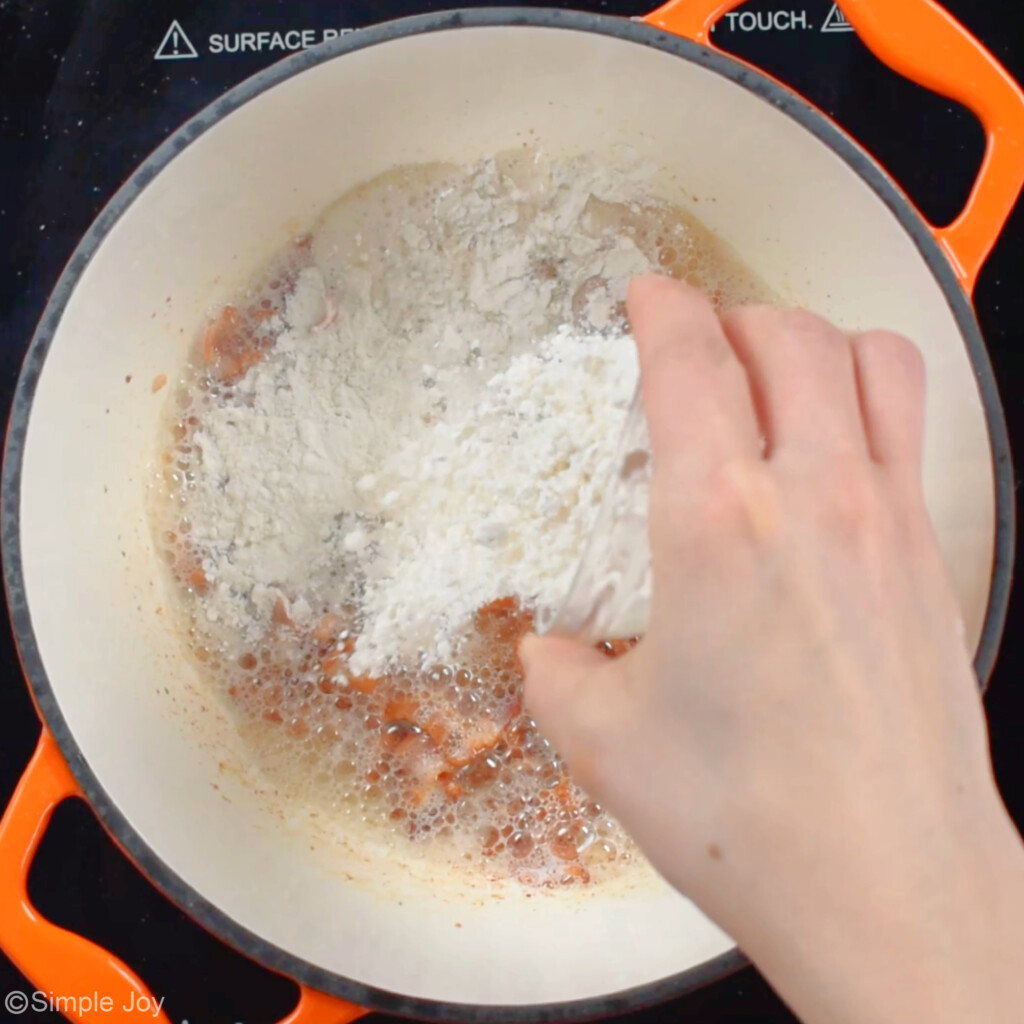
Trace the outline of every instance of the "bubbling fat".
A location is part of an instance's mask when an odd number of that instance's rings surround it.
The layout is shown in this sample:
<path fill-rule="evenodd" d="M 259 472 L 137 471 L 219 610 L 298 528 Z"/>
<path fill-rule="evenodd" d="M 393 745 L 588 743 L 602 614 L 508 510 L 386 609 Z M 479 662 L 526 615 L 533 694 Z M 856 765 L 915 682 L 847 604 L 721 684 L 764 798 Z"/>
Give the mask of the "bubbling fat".
<path fill-rule="evenodd" d="M 435 166 L 401 168 L 354 189 L 328 211 L 324 229 L 302 239 L 276 260 L 238 304 L 225 307 L 205 329 L 195 358 L 173 401 L 171 439 L 163 454 L 156 519 L 158 539 L 176 585 L 183 629 L 202 678 L 232 711 L 252 759 L 277 786 L 336 817 L 394 837 L 466 862 L 486 878 L 512 878 L 531 886 L 580 884 L 617 873 L 640 856 L 622 828 L 574 782 L 522 704 L 522 678 L 515 654 L 517 641 L 532 626 L 532 611 L 510 597 L 478 610 L 455 664 L 434 664 L 371 678 L 353 675 L 347 663 L 360 627 L 360 608 L 332 603 L 321 594 L 302 595 L 314 609 L 314 625 L 298 626 L 280 601 L 260 641 L 255 644 L 206 616 L 203 601 L 209 587 L 185 512 L 188 492 L 202 466 L 192 436 L 207 410 L 235 395 L 235 384 L 274 347 L 274 325 L 301 268 L 315 263 L 330 282 L 331 266 L 345 266 L 357 246 L 372 277 L 377 269 L 364 255 L 384 248 L 369 244 L 432 210 L 464 171 Z M 691 213 L 661 201 L 614 203 L 590 197 L 578 224 L 588 234 L 628 237 L 656 268 L 705 290 L 719 308 L 771 298 L 766 289 Z M 559 280 L 561 312 L 583 323 L 608 282 L 595 278 L 579 284 Z M 517 154 L 503 159 L 516 188 L 529 191 L 533 162 Z M 557 278 L 559 265 L 537 266 L 537 274 Z M 602 647 L 607 656 L 618 656 L 629 644 Z"/>

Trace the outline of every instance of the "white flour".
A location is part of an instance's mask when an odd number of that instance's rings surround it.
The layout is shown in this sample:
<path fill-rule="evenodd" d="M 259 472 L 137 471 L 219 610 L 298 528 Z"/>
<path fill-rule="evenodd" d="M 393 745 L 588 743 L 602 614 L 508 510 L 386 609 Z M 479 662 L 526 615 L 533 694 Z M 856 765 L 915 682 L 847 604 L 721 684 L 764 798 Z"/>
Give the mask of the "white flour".
<path fill-rule="evenodd" d="M 565 328 L 538 345 L 535 352 L 515 356 L 508 368 L 491 379 L 464 414 L 444 417 L 431 430 L 418 430 L 384 459 L 370 492 L 387 517 L 381 525 L 356 532 L 358 549 L 371 552 L 361 566 L 367 577 L 361 605 L 366 619 L 351 662 L 354 672 L 374 672 L 395 654 L 406 665 L 424 650 L 443 663 L 453 660 L 452 640 L 477 609 L 497 598 L 513 594 L 529 605 L 555 606 L 568 590 L 604 486 L 613 472 L 618 439 L 638 374 L 633 342 L 627 335 L 584 335 Z"/>
<path fill-rule="evenodd" d="M 443 167 L 370 185 L 329 212 L 313 237 L 311 266 L 301 272 L 282 315 L 268 326 L 278 336 L 272 351 L 233 388 L 198 407 L 191 483 L 185 490 L 185 511 L 210 589 L 199 597 L 207 617 L 244 645 L 260 638 L 280 598 L 296 622 L 309 623 L 324 612 L 355 607 L 360 622 L 351 670 L 373 674 L 398 662 L 410 668 L 450 659 L 473 611 L 494 598 L 515 595 L 528 604 L 552 605 L 565 594 L 607 477 L 638 372 L 632 343 L 615 318 L 629 278 L 652 264 L 627 235 L 608 226 L 607 205 L 643 197 L 642 171 L 613 173 L 589 160 L 557 163 L 519 155 L 485 162 L 469 170 Z"/>

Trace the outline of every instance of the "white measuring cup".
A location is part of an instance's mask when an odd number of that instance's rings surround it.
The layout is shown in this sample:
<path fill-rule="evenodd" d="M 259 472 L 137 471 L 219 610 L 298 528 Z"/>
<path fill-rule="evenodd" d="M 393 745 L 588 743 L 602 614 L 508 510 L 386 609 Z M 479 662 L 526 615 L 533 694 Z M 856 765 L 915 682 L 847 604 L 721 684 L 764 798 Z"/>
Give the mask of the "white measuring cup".
<path fill-rule="evenodd" d="M 621 435 L 614 471 L 603 494 L 596 518 L 568 595 L 557 610 L 537 613 L 538 633 L 570 636 L 587 643 L 630 638 L 642 635 L 647 628 L 651 598 L 651 557 L 647 528 L 652 461 L 646 421 L 639 383 Z"/>

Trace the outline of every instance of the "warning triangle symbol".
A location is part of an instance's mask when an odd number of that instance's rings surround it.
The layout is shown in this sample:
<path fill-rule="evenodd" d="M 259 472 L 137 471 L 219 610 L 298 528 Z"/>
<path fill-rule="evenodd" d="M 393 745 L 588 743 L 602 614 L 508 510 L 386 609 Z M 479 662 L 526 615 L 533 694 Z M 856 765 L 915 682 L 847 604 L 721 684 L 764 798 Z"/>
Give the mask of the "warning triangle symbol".
<path fill-rule="evenodd" d="M 837 3 L 833 3 L 822 27 L 821 32 L 855 32 L 854 28 L 838 5 Z"/>
<path fill-rule="evenodd" d="M 171 23 L 160 44 L 154 56 L 154 60 L 169 60 L 198 58 L 198 53 L 177 20 L 175 18 Z"/>

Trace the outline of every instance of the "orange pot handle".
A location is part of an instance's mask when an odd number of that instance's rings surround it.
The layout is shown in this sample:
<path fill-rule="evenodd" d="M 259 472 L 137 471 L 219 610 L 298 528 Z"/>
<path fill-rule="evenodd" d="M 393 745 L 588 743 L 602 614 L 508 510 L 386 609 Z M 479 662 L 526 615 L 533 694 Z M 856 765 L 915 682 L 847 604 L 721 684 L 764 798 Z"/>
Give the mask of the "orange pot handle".
<path fill-rule="evenodd" d="M 981 121 L 988 141 L 981 171 L 963 212 L 949 227 L 931 228 L 969 294 L 974 290 L 979 273 L 1011 213 L 1024 182 L 1024 91 L 981 43 L 934 0 L 839 0 L 839 5 L 863 41 L 880 60 L 910 80 L 967 106 Z M 744 0 L 671 0 L 643 19 L 647 23 L 712 48 L 711 29 L 717 20 Z"/>
<path fill-rule="evenodd" d="M 33 756 L 0 822 L 0 946 L 37 991 L 21 993 L 25 1003 L 4 1006 L 12 1015 L 31 1008 L 58 1009 L 69 1020 L 83 1024 L 108 1024 L 113 1020 L 136 1020 L 172 1024 L 163 1010 L 153 1014 L 158 1002 L 138 976 L 122 961 L 94 943 L 43 918 L 29 900 L 27 888 L 28 875 L 37 850 L 55 808 L 68 797 L 82 797 L 82 793 L 49 731 L 44 728 Z M 301 986 L 300 999 L 294 1011 L 280 1024 L 346 1024 L 370 1012 L 365 1009 Z"/>

